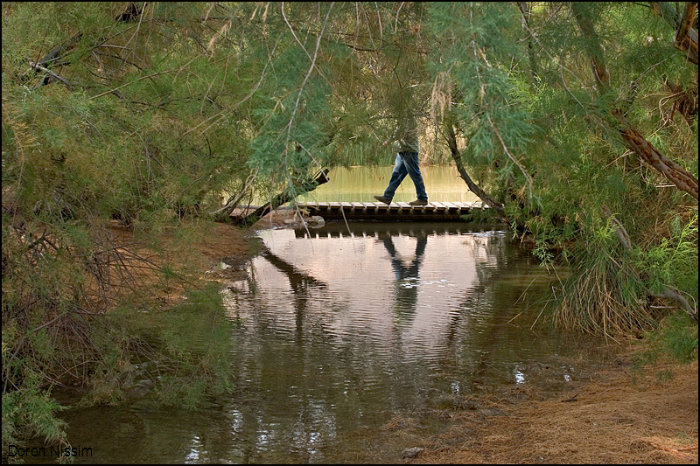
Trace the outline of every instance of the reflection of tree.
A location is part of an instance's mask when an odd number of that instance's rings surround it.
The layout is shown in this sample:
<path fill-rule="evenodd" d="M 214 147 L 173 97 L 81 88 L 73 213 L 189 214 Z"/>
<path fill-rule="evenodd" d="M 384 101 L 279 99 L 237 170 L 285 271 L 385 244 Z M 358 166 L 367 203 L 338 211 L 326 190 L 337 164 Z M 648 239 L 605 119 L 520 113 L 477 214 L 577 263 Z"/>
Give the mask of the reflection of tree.
<path fill-rule="evenodd" d="M 305 291 L 309 285 L 315 286 L 326 287 L 326 283 L 319 280 L 310 275 L 303 272 L 273 253 L 268 249 L 264 249 L 260 255 L 268 261 L 288 277 L 293 290 L 296 293 Z"/>
<path fill-rule="evenodd" d="M 302 345 L 303 339 L 303 321 L 304 315 L 307 305 L 308 295 L 307 291 L 309 286 L 323 287 L 327 287 L 326 283 L 319 280 L 308 274 L 302 272 L 292 265 L 270 251 L 266 248 L 262 251 L 261 255 L 279 270 L 285 274 L 288 278 L 294 294 L 294 300 L 296 319 L 296 338 L 298 343 Z"/>
<path fill-rule="evenodd" d="M 321 456 L 319 445 L 334 440 L 338 432 L 356 431 L 363 422 L 362 412 L 377 413 L 384 404 L 366 406 L 376 400 L 364 396 L 366 379 L 375 380 L 381 376 L 374 373 L 377 369 L 367 364 L 364 358 L 359 364 L 353 354 L 371 352 L 356 348 L 354 340 L 348 345 L 328 345 L 327 333 L 313 331 L 314 327 L 309 325 L 309 318 L 320 306 L 338 306 L 313 291 L 328 289 L 328 285 L 267 249 L 260 256 L 288 279 L 292 293 L 285 295 L 284 300 L 293 304 L 296 318 L 294 344 L 288 345 L 285 339 L 270 341 L 267 324 L 259 321 L 262 332 L 251 340 L 243 339 L 236 363 L 239 370 L 238 394 L 246 401 L 234 403 L 241 415 L 241 422 L 233 441 L 242 456 L 234 456 L 235 462 L 247 463 L 262 462 L 276 463 L 285 462 L 303 463 L 318 462 L 317 457 Z M 251 303 L 259 317 L 264 317 L 269 308 L 282 303 L 254 299 Z M 260 297 L 257 290 L 251 297 Z"/>
<path fill-rule="evenodd" d="M 420 235 L 417 239 L 415 257 L 407 267 L 398 256 L 393 243 L 392 236 L 387 235 L 383 241 L 385 247 L 391 257 L 391 263 L 396 278 L 395 285 L 395 298 L 394 307 L 397 320 L 401 323 L 406 323 L 413 319 L 416 310 L 418 286 L 418 275 L 419 269 L 427 243 L 427 235 Z"/>

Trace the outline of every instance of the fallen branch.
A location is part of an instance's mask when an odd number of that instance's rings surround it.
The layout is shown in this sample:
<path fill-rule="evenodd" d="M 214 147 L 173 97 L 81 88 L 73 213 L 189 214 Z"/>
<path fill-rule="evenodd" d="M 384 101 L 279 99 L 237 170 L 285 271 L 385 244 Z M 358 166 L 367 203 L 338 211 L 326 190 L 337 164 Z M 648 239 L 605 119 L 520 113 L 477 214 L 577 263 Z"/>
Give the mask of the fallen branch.
<path fill-rule="evenodd" d="M 294 199 L 288 192 L 283 192 L 274 197 L 271 201 L 258 208 L 253 212 L 240 219 L 234 221 L 235 223 L 249 225 L 253 223 L 278 207 Z M 327 176 L 329 169 L 322 169 L 316 176 L 308 187 L 304 188 L 296 194 L 297 196 L 306 192 L 313 191 L 316 187 L 329 181 Z"/>
<path fill-rule="evenodd" d="M 65 84 L 68 88 L 68 89 L 72 91 L 72 86 L 69 81 L 59 75 L 53 71 L 43 66 L 39 63 L 36 63 L 30 60 L 29 63 L 32 68 L 33 69 L 42 71 L 48 74 L 52 77 Z M 44 85 L 43 79 L 42 82 L 39 86 Z"/>
<path fill-rule="evenodd" d="M 237 196 L 231 196 L 227 201 L 224 206 L 218 209 L 211 213 L 217 220 L 221 220 L 229 217 L 238 204 L 245 195 L 252 185 L 257 176 L 257 169 L 255 172 L 250 174 L 246 180 L 245 185 Z"/>

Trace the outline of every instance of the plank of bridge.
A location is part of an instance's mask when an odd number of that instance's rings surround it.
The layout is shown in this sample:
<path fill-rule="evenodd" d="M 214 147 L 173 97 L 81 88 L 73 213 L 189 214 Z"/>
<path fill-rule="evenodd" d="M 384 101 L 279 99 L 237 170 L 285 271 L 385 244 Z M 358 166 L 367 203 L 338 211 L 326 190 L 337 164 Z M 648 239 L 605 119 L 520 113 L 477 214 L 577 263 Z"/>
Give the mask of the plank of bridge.
<path fill-rule="evenodd" d="M 448 202 L 444 202 L 448 209 L 457 209 L 460 207 L 455 204 L 456 203 Z"/>
<path fill-rule="evenodd" d="M 390 206 L 384 203 L 380 202 L 375 202 L 374 204 L 376 208 L 377 211 L 388 211 L 390 208 Z"/>
<path fill-rule="evenodd" d="M 368 202 L 364 202 L 363 205 L 365 209 L 376 210 L 376 203 Z"/>
<path fill-rule="evenodd" d="M 360 202 L 352 202 L 352 210 L 364 210 L 365 208 L 364 204 Z"/>
<path fill-rule="evenodd" d="M 408 203 L 404 202 L 399 202 L 399 213 L 406 215 L 406 214 L 413 215 L 415 214 L 414 210 L 414 206 L 412 206 Z"/>
<path fill-rule="evenodd" d="M 434 210 L 439 212 L 447 209 L 447 206 L 440 202 L 433 202 L 431 203 L 434 207 Z"/>

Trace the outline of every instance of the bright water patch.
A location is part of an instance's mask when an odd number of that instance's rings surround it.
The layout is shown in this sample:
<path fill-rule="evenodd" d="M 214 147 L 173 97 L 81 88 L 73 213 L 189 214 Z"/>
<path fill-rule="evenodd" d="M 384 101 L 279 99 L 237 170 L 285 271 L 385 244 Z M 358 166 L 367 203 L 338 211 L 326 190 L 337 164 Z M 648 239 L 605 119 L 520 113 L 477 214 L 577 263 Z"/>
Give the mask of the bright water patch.
<path fill-rule="evenodd" d="M 333 201 L 354 202 L 375 202 L 374 195 L 382 195 L 388 184 L 394 166 L 383 166 L 377 167 L 362 166 L 349 168 L 339 167 L 333 168 L 328 175 L 330 181 L 321 185 L 314 190 L 299 197 L 299 201 L 306 202 L 329 202 Z M 453 165 L 435 165 L 420 167 L 430 201 L 443 202 L 468 202 L 481 201 L 478 197 L 469 190 L 465 182 L 459 177 L 459 173 Z M 409 202 L 417 198 L 416 191 L 411 179 L 407 176 L 397 190 L 393 200 L 397 202 Z"/>
<path fill-rule="evenodd" d="M 540 312 L 553 277 L 533 262 L 529 255 L 510 242 L 507 232 L 487 229 L 471 229 L 465 224 L 355 224 L 328 224 L 326 228 L 310 231 L 272 230 L 259 232 L 266 250 L 246 266 L 247 278 L 227 283 L 223 292 L 234 349 L 230 355 L 230 367 L 236 378 L 235 393 L 194 412 L 149 408 L 139 402 L 123 408 L 102 407 L 68 412 L 70 442 L 95 448 L 92 462 L 249 463 L 399 462 L 401 449 L 414 446 L 402 444 L 402 437 L 383 427 L 398 416 L 415 418 L 432 409 L 456 409 L 472 395 L 504 388 L 516 390 L 531 383 L 557 390 L 586 376 L 588 367 L 601 357 L 596 346 L 600 342 L 530 326 Z"/>

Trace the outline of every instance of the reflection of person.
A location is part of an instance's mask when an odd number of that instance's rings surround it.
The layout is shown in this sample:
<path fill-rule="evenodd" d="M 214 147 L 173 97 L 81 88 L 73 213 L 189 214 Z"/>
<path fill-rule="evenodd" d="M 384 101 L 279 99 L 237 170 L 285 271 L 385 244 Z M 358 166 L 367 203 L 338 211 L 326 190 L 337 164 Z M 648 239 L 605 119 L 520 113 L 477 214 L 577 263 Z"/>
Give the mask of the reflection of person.
<path fill-rule="evenodd" d="M 428 199 L 419 164 L 419 146 L 417 125 L 415 117 L 406 115 L 400 118 L 397 127 L 392 148 L 396 154 L 395 163 L 388 186 L 382 196 L 373 196 L 382 203 L 390 204 L 394 196 L 396 190 L 407 175 L 411 177 L 416 189 L 417 199 L 408 204 L 421 206 L 428 204 Z M 385 141 L 383 145 L 387 145 L 389 141 Z"/>
<path fill-rule="evenodd" d="M 419 269 L 427 243 L 427 236 L 422 235 L 417 238 L 415 256 L 410 265 L 406 266 L 398 256 L 395 249 L 391 236 L 387 235 L 383 241 L 386 249 L 391 257 L 391 262 L 394 272 L 396 280 L 395 285 L 395 295 L 396 299 L 395 304 L 396 316 L 399 321 L 411 319 L 416 310 L 418 286 L 418 275 Z"/>

